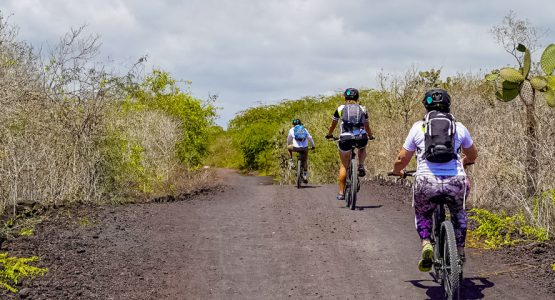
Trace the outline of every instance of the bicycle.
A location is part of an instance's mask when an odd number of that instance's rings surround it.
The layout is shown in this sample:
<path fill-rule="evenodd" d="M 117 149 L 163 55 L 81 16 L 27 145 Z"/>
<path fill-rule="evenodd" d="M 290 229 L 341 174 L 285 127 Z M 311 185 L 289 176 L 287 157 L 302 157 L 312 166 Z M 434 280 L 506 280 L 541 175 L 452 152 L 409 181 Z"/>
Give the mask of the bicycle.
<path fill-rule="evenodd" d="M 296 186 L 299 190 L 302 186 L 302 182 L 307 183 L 303 178 L 302 162 L 300 157 L 301 153 L 299 152 L 295 152 L 297 153 L 296 156 L 297 161 L 296 168 L 295 176 L 296 180 Z M 308 149 L 313 150 L 315 149 L 313 148 L 308 148 L 307 150 L 308 152 Z M 290 169 L 293 169 L 293 166 L 290 166 Z M 304 171 L 307 172 L 307 170 Z"/>
<path fill-rule="evenodd" d="M 455 299 L 459 299 L 460 295 L 460 286 L 463 280 L 463 263 L 458 253 L 453 225 L 451 220 L 446 220 L 445 211 L 445 204 L 454 201 L 451 196 L 439 196 L 433 197 L 429 200 L 436 205 L 432 217 L 432 226 L 431 243 L 433 247 L 433 268 L 434 272 L 433 276 L 435 281 L 441 284 L 445 298 L 450 300 Z M 416 171 L 405 171 L 402 177 L 414 176 Z M 387 176 L 397 176 L 390 171 Z"/>
<path fill-rule="evenodd" d="M 358 177 L 358 161 L 356 158 L 355 143 L 353 143 L 351 147 L 351 157 L 347 171 L 347 176 L 345 182 L 344 195 L 346 203 L 346 207 L 350 208 L 352 210 L 356 210 L 357 193 L 360 189 L 360 183 Z M 332 137 L 331 139 L 335 142 L 339 141 L 339 137 Z M 373 135 L 369 140 L 374 139 Z"/>

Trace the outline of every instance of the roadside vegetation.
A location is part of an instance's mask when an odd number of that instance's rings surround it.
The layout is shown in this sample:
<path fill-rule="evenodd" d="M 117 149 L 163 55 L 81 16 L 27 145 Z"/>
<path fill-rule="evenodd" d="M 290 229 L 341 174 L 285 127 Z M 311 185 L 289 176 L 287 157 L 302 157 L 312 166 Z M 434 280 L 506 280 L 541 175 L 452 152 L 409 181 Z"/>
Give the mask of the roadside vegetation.
<path fill-rule="evenodd" d="M 74 203 L 91 203 L 95 204 L 137 201 L 187 192 L 207 182 L 209 175 L 198 167 L 208 151 L 208 135 L 216 115 L 212 100 L 195 99 L 187 90 L 180 89 L 180 83 L 167 72 L 155 69 L 150 72 L 144 70 L 145 57 L 141 58 L 125 72 L 114 72 L 115 67 L 100 59 L 100 43 L 97 36 L 87 35 L 84 27 L 70 30 L 50 49 L 40 51 L 18 39 L 16 27 L 8 23 L 0 13 L 0 214 L 4 225 L 0 233 L 1 240 L 12 235 L 25 237 L 34 235 L 34 227 L 25 227 L 20 223 L 24 213 L 52 206 L 62 206 Z M 29 264 L 37 261 L 38 257 L 23 258 L 11 257 L 6 253 L 0 253 L 0 285 L 11 291 L 25 278 L 43 275 L 47 270 Z"/>

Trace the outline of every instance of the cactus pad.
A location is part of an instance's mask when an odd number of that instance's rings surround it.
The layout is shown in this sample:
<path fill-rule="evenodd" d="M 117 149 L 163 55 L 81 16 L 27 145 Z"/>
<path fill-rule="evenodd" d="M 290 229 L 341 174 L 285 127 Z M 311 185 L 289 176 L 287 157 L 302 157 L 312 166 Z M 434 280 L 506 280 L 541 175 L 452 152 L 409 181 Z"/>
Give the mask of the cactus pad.
<path fill-rule="evenodd" d="M 555 44 L 550 44 L 544 51 L 542 55 L 540 60 L 540 64 L 542 69 L 545 73 L 547 75 L 552 75 L 555 68 Z"/>
<path fill-rule="evenodd" d="M 525 79 L 523 75 L 517 70 L 513 68 L 504 68 L 500 70 L 500 74 L 501 78 L 507 81 L 517 83 L 521 83 Z"/>
<path fill-rule="evenodd" d="M 546 91 L 548 83 L 544 76 L 536 76 L 532 78 L 531 77 L 530 82 L 531 84 L 534 89 L 542 92 Z"/>

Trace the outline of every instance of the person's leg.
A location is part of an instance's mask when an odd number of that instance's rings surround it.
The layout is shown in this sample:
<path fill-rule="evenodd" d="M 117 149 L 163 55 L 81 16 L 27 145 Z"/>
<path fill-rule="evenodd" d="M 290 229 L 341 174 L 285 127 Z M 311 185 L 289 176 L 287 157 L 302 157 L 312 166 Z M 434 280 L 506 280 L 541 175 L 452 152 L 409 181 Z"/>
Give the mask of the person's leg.
<path fill-rule="evenodd" d="M 432 226 L 432 217 L 435 206 L 430 200 L 430 198 L 438 194 L 438 190 L 434 177 L 429 177 L 419 176 L 415 178 L 414 195 L 415 223 L 417 232 L 421 240 L 422 252 L 418 267 L 421 271 L 426 272 L 430 270 L 432 262 L 433 249 L 430 243 L 430 239 Z"/>
<path fill-rule="evenodd" d="M 301 164 L 303 171 L 307 171 L 308 169 L 307 163 L 308 159 L 308 149 L 306 149 L 302 148 L 304 149 L 299 149 L 299 151 L 298 151 L 300 154 Z"/>
<path fill-rule="evenodd" d="M 358 156 L 359 160 L 358 171 L 358 176 L 363 178 L 366 174 L 365 167 L 366 152 L 366 148 L 368 141 L 368 139 L 365 135 L 365 137 L 359 140 L 357 140 L 357 144 L 356 145 L 358 149 Z"/>
<path fill-rule="evenodd" d="M 339 194 L 343 195 L 345 187 L 345 182 L 347 174 L 347 169 L 350 162 L 351 155 L 350 151 L 341 151 L 340 149 L 339 153 L 341 164 L 339 172 Z"/>
<path fill-rule="evenodd" d="M 464 202 L 469 193 L 470 189 L 467 178 L 463 176 L 455 176 L 453 177 L 449 177 L 443 185 L 445 193 L 450 195 L 455 199 L 455 203 L 449 203 L 448 205 L 450 212 L 455 234 L 458 251 L 460 256 L 464 257 L 464 251 L 467 228 L 467 214 L 464 208 Z"/>
<path fill-rule="evenodd" d="M 293 145 L 291 144 L 292 145 L 288 145 L 287 148 L 289 155 L 289 167 L 292 168 L 293 166 Z"/>

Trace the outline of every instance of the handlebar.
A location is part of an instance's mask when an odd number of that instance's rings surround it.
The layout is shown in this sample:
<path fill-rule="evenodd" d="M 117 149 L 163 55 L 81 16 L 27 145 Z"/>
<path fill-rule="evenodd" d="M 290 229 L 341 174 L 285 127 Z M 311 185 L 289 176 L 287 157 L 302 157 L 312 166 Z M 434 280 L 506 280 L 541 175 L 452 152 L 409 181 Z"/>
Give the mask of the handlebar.
<path fill-rule="evenodd" d="M 402 178 L 405 178 L 411 176 L 409 177 L 413 177 L 415 175 L 416 171 L 417 170 L 408 170 L 410 171 L 405 171 L 404 170 L 403 175 L 400 176 L 395 174 L 392 172 L 388 172 L 387 176 L 398 176 Z"/>
<path fill-rule="evenodd" d="M 339 139 L 339 137 L 331 136 L 330 138 L 326 137 L 326 139 L 336 141 L 340 140 Z M 368 135 L 368 140 L 375 140 L 375 136 L 373 135 Z"/>

